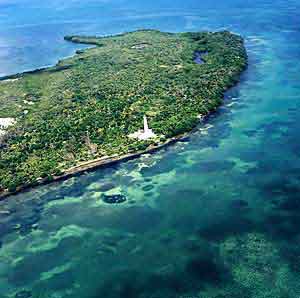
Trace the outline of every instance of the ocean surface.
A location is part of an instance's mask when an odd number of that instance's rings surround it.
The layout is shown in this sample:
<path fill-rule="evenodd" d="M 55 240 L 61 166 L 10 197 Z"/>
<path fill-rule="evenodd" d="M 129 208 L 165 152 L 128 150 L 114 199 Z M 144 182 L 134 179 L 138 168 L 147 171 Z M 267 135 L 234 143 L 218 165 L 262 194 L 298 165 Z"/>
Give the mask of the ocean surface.
<path fill-rule="evenodd" d="M 67 34 L 107 35 L 143 28 L 152 28 L 172 32 L 228 29 L 244 36 L 249 58 L 249 66 L 238 85 L 226 93 L 223 106 L 201 124 L 189 139 L 149 155 L 59 183 L 43 186 L 0 202 L 0 298 L 232 298 L 300 298 L 300 36 L 300 0 L 251 1 L 245 0 L 208 1 L 190 0 L 131 1 L 113 0 L 92 1 L 64 0 L 39 1 L 33 0 L 0 0 L 0 76 L 54 64 L 59 59 L 73 54 L 78 47 L 64 41 L 63 36 Z M 119 195 L 126 196 L 127 201 L 116 205 L 107 204 L 102 201 L 103 195 Z"/>

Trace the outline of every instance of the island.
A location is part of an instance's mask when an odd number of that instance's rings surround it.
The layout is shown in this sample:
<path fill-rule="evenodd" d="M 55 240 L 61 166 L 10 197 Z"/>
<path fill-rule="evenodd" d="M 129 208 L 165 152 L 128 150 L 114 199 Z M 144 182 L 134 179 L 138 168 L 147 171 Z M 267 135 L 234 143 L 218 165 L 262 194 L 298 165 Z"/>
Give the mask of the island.
<path fill-rule="evenodd" d="M 66 36 L 65 41 L 91 45 L 88 49 L 78 50 L 74 56 L 59 61 L 55 66 L 0 78 L 0 119 L 9 119 L 10 124 L 0 135 L 0 196 L 4 197 L 36 185 L 66 178 L 91 169 L 141 155 L 142 153 L 156 150 L 185 136 L 197 126 L 201 118 L 213 111 L 221 104 L 224 92 L 237 83 L 242 72 L 247 67 L 247 55 L 242 37 L 227 31 L 210 32 L 167 33 L 154 30 L 140 30 L 113 36 L 100 37 L 92 36 Z M 147 131 L 142 131 L 145 124 Z"/>

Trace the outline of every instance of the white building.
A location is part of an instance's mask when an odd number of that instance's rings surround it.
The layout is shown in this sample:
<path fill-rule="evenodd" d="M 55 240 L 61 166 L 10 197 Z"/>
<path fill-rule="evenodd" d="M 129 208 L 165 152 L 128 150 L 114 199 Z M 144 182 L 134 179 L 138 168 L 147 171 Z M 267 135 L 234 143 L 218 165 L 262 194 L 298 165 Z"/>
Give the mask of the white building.
<path fill-rule="evenodd" d="M 147 118 L 144 114 L 144 129 L 136 132 L 129 135 L 130 138 L 136 138 L 140 140 L 145 140 L 156 137 L 156 134 L 149 128 Z"/>
<path fill-rule="evenodd" d="M 16 122 L 14 118 L 0 118 L 0 136 L 4 135 L 5 134 L 5 130 L 10 126 L 14 124 L 16 123 L 14 122 Z"/>

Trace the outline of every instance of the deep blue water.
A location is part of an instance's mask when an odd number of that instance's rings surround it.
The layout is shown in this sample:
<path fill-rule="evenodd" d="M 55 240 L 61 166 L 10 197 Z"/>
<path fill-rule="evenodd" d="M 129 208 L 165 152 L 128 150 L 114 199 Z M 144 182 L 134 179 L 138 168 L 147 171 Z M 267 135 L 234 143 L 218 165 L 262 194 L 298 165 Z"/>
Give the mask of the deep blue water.
<path fill-rule="evenodd" d="M 188 142 L 182 142 L 153 154 L 63 182 L 45 186 L 0 202 L 0 297 L 83 298 L 137 297 L 142 298 L 296 298 L 300 297 L 300 121 L 300 1 L 293 0 L 255 1 L 236 0 L 220 1 L 146 1 L 82 1 L 52 0 L 51 4 L 33 0 L 1 0 L 0 5 L 0 74 L 4 75 L 48 65 L 74 52 L 75 46 L 62 40 L 65 34 L 107 35 L 143 28 L 153 28 L 171 32 L 228 29 L 244 36 L 249 56 L 249 68 L 243 75 L 240 83 L 226 94 L 223 106 L 194 132 Z M 127 202 L 117 205 L 104 204 L 101 195 L 126 195 Z"/>

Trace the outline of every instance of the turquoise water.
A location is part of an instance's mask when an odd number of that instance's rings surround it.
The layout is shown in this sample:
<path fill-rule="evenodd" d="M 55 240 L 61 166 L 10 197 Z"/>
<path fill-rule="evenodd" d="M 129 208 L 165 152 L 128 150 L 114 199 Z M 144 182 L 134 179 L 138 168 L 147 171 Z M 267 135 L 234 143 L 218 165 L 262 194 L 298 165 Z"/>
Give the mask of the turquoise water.
<path fill-rule="evenodd" d="M 0 203 L 0 297 L 83 298 L 188 298 L 300 298 L 300 144 L 299 140 L 300 94 L 299 74 L 300 70 L 300 1 L 222 1 L 159 1 L 143 4 L 139 1 L 87 1 L 83 4 L 74 0 L 67 5 L 57 0 L 51 4 L 40 4 L 36 1 L 10 1 L 0 5 L 0 32 L 0 74 L 7 74 L 54 63 L 57 59 L 72 54 L 75 48 L 62 40 L 63 34 L 80 33 L 105 35 L 141 28 L 155 28 L 167 31 L 216 30 L 225 28 L 244 35 L 249 56 L 249 68 L 243 75 L 241 83 L 227 93 L 222 107 L 199 127 L 186 142 L 180 142 L 156 153 L 65 181 L 46 186 L 18 195 Z M 105 204 L 101 198 L 105 195 L 123 194 L 128 201 L 117 205 Z"/>

